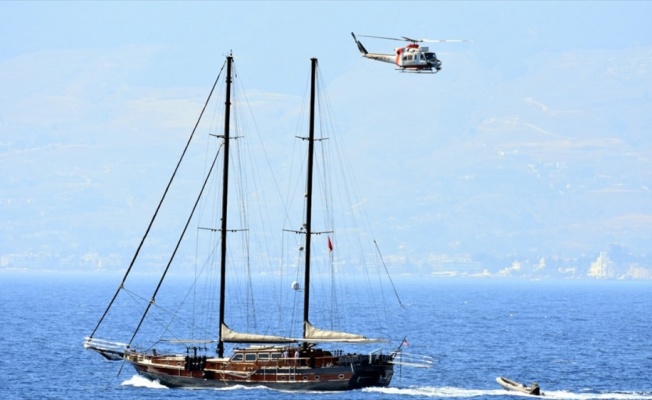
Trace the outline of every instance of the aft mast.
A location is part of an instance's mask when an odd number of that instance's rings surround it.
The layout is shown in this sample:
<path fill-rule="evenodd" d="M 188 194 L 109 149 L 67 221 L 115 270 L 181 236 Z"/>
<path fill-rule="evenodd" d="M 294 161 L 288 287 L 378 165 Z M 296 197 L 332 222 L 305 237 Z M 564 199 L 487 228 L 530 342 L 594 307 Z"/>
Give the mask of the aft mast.
<path fill-rule="evenodd" d="M 226 275 L 227 228 L 228 183 L 229 173 L 228 169 L 229 167 L 230 118 L 232 70 L 233 55 L 229 54 L 227 61 L 226 91 L 225 100 L 224 143 L 223 187 L 222 204 L 221 231 L 220 290 L 219 295 L 220 299 L 219 304 L 219 323 L 218 327 L 219 331 L 217 350 L 218 357 L 222 358 L 224 355 L 224 343 L 222 335 L 222 328 L 225 318 L 225 297 Z"/>

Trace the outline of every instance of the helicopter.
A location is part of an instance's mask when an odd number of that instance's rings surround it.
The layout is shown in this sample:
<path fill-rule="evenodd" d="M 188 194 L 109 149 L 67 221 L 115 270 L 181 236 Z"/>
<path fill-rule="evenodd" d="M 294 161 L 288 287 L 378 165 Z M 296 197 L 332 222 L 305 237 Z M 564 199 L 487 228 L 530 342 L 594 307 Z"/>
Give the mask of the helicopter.
<path fill-rule="evenodd" d="M 395 68 L 402 72 L 425 73 L 438 73 L 442 68 L 442 62 L 439 60 L 434 52 L 430 52 L 428 47 L 421 47 L 417 44 L 423 42 L 430 43 L 459 42 L 468 42 L 468 40 L 440 40 L 414 39 L 407 37 L 395 38 L 378 36 L 360 35 L 360 37 L 365 37 L 390 40 L 409 42 L 405 47 L 398 47 L 394 49 L 394 54 L 369 53 L 352 31 L 351 34 L 362 56 L 370 59 L 394 64 L 399 68 Z"/>

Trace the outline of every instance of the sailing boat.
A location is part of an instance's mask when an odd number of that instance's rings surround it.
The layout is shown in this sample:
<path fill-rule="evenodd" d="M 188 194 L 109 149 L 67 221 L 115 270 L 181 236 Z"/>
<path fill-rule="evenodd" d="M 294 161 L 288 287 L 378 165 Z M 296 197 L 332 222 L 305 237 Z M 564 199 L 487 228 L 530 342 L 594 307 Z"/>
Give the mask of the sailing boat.
<path fill-rule="evenodd" d="M 302 229 L 296 232 L 305 235 L 305 259 L 303 293 L 303 335 L 299 338 L 235 332 L 225 322 L 225 289 L 228 277 L 226 270 L 227 257 L 226 234 L 231 231 L 227 224 L 227 195 L 229 187 L 230 116 L 232 69 L 233 57 L 229 55 L 226 62 L 226 106 L 222 149 L 224 157 L 220 241 L 219 327 L 216 356 L 199 355 L 200 344 L 193 344 L 185 354 L 160 354 L 154 349 L 143 351 L 132 348 L 130 343 L 122 344 L 96 338 L 95 334 L 120 290 L 115 295 L 94 331 L 85 341 L 85 348 L 97 351 L 108 360 L 123 360 L 132 366 L 140 375 L 169 387 L 200 388 L 213 388 L 235 385 L 260 386 L 283 390 L 320 391 L 341 391 L 375 386 L 384 387 L 390 384 L 393 374 L 393 367 L 399 351 L 385 354 L 380 350 L 374 350 L 364 354 L 352 353 L 346 354 L 339 350 L 329 350 L 318 347 L 318 343 L 374 343 L 380 341 L 355 334 L 318 328 L 310 323 L 311 235 L 317 233 L 312 231 L 312 197 L 315 132 L 315 92 L 317 59 L 311 59 L 311 84 L 309 134 L 306 139 L 308 144 L 305 219 Z M 225 354 L 224 343 L 245 344 L 249 347 L 236 347 L 230 357 Z M 158 286 L 138 326 L 138 331 L 158 291 Z M 133 265 L 133 260 L 125 277 Z"/>

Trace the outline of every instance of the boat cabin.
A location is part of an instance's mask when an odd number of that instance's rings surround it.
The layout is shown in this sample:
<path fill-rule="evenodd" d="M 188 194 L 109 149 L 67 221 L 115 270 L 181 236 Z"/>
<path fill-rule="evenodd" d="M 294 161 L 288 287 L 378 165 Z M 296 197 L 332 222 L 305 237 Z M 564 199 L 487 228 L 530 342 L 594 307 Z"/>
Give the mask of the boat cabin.
<path fill-rule="evenodd" d="M 334 356 L 331 352 L 320 349 L 310 348 L 307 351 L 300 347 L 285 346 L 287 347 L 261 347 L 239 348 L 235 349 L 233 354 L 229 361 L 233 363 L 255 363 L 260 366 L 309 366 L 313 368 L 336 364 L 339 357 Z"/>

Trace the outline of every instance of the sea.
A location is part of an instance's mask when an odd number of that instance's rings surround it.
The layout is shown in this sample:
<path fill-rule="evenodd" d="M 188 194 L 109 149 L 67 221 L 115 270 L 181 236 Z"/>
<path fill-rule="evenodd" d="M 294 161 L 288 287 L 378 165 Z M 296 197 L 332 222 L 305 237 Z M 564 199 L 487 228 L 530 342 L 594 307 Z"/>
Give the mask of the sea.
<path fill-rule="evenodd" d="M 137 376 L 130 366 L 104 360 L 95 352 L 83 350 L 83 339 L 91 333 L 121 279 L 114 275 L 16 271 L 0 271 L 0 399 L 305 399 L 448 399 L 513 399 L 517 397 L 533 397 L 505 391 L 495 381 L 499 375 L 527 384 L 537 382 L 548 399 L 652 399 L 652 281 L 484 279 L 475 278 L 400 277 L 395 284 L 401 303 L 399 323 L 387 322 L 395 339 L 406 337 L 405 352 L 432 357 L 430 368 L 397 367 L 390 387 L 358 390 L 342 393 L 285 392 L 260 388 L 235 387 L 203 390 L 171 389 Z M 368 312 L 356 313 L 357 305 L 350 303 L 351 311 L 363 324 Z"/>

